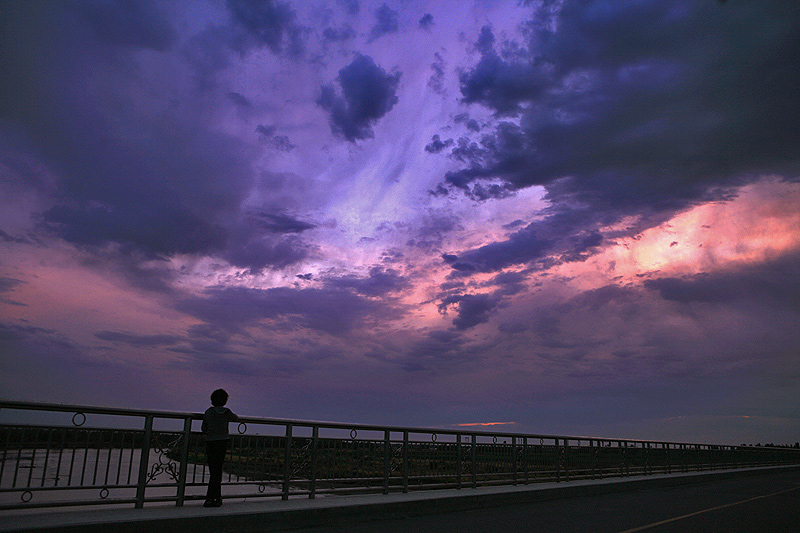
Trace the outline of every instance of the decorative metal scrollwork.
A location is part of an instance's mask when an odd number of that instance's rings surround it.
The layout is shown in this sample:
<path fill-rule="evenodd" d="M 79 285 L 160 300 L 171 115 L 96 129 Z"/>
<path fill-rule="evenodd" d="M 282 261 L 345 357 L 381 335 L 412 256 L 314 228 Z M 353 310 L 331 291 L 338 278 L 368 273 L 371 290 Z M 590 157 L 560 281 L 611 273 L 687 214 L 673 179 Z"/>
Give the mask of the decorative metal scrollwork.
<path fill-rule="evenodd" d="M 300 458 L 294 461 L 290 476 L 293 480 L 298 478 L 300 474 L 306 474 L 301 477 L 310 478 L 310 467 L 311 461 L 310 456 L 310 452 L 312 441 L 308 440 L 305 445 L 299 448 L 300 454 Z"/>
<path fill-rule="evenodd" d="M 158 461 L 152 465 L 147 477 L 147 483 L 164 473 L 177 482 L 179 477 L 178 468 L 178 463 L 169 457 L 170 452 L 177 449 L 182 439 L 182 435 L 179 435 L 167 444 L 163 444 L 159 441 L 159 437 L 157 434 L 153 439 L 154 442 L 153 449 L 158 455 Z M 148 460 L 146 457 L 141 460 Z"/>
<path fill-rule="evenodd" d="M 402 458 L 403 454 L 403 444 L 389 446 L 391 454 L 390 459 L 390 472 L 394 472 L 399 470 L 402 466 L 403 462 Z"/>

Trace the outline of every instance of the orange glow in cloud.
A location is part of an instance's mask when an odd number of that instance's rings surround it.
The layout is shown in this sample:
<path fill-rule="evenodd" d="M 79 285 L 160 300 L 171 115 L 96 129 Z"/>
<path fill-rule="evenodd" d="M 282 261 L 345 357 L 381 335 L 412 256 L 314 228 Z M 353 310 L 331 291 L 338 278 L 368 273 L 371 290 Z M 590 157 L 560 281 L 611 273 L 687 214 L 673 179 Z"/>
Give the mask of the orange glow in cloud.
<path fill-rule="evenodd" d="M 455 427 L 467 427 L 484 426 L 507 425 L 513 425 L 517 422 L 485 422 L 483 423 L 470 423 L 454 424 Z"/>
<path fill-rule="evenodd" d="M 795 207 L 800 204 L 800 186 L 771 179 L 743 187 L 736 198 L 730 201 L 704 204 L 680 214 L 658 227 L 650 229 L 635 237 L 621 240 L 618 244 L 600 255 L 602 262 L 612 264 L 614 274 L 630 280 L 637 275 L 656 271 L 663 275 L 686 275 L 723 270 L 738 264 L 765 261 L 800 248 L 800 213 Z"/>

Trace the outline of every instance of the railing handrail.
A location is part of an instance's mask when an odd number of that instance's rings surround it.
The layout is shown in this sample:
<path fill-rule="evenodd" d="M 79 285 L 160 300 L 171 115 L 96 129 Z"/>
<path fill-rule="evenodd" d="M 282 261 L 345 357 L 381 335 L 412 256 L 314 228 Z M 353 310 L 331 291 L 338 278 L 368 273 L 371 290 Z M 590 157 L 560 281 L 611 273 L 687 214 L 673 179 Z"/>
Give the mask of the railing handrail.
<path fill-rule="evenodd" d="M 356 492 L 382 492 L 471 487 L 493 484 L 511 484 L 644 474 L 683 472 L 745 467 L 800 464 L 800 449 L 785 447 L 760 447 L 634 439 L 538 434 L 431 427 L 414 427 L 241 416 L 237 434 L 232 434 L 227 485 L 246 497 L 279 497 Z M 108 503 L 132 503 L 138 508 L 148 502 L 173 501 L 180 507 L 187 499 L 200 499 L 197 488 L 207 485 L 204 440 L 192 423 L 203 418 L 202 413 L 23 401 L 0 400 L 0 410 L 6 409 L 0 429 L 0 509 Z M 88 489 L 99 490 L 98 501 L 75 495 Z M 87 415 L 110 416 L 86 427 Z M 248 432 L 247 424 L 254 428 L 272 427 L 264 435 Z M 72 413 L 72 425 L 58 416 L 53 413 Z M 19 493 L 20 503 L 9 503 L 9 495 Z M 42 501 L 30 504 L 35 492 L 42 495 Z M 22 416 L 18 411 L 34 411 L 42 415 Z M 173 428 L 179 420 L 183 430 Z"/>
<path fill-rule="evenodd" d="M 240 422 L 274 425 L 291 425 L 301 427 L 315 427 L 331 429 L 352 429 L 368 431 L 388 431 L 394 433 L 433 433 L 450 435 L 475 436 L 542 439 L 549 440 L 557 439 L 571 441 L 596 441 L 626 443 L 712 447 L 743 447 L 735 444 L 720 444 L 658 440 L 636 439 L 617 437 L 578 436 L 573 435 L 526 433 L 499 431 L 468 430 L 437 427 L 418 427 L 396 426 L 343 422 L 319 421 L 303 419 L 245 416 L 239 415 Z M 0 400 L 0 409 L 36 410 L 45 411 L 72 412 L 124 416 L 152 417 L 156 418 L 201 420 L 204 413 L 143 409 L 123 408 L 74 404 Z M 780 449 L 795 449 L 780 446 Z"/>

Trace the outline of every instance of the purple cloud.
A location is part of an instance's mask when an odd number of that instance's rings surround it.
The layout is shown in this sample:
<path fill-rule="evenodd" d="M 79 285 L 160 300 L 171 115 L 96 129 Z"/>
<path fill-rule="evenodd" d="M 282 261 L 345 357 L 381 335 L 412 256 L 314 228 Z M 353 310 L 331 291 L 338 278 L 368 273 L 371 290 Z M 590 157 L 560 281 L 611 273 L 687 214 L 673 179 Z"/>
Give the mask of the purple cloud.
<path fill-rule="evenodd" d="M 397 88 L 401 74 L 398 72 L 390 74 L 376 64 L 371 57 L 358 54 L 350 64 L 340 70 L 337 79 L 341 88 L 341 95 L 337 94 L 336 89 L 331 85 L 322 86 L 322 93 L 317 103 L 330 114 L 331 131 L 351 142 L 374 137 L 372 128 L 373 124 L 391 110 L 398 101 Z"/>

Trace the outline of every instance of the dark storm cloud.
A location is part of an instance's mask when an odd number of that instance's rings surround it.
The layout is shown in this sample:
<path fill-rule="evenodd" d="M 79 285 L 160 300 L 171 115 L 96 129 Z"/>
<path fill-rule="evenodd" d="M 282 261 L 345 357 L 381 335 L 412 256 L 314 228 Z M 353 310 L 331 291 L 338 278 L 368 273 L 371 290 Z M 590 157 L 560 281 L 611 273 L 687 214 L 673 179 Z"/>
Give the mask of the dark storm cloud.
<path fill-rule="evenodd" d="M 199 253 L 222 248 L 225 238 L 223 230 L 208 223 L 198 216 L 179 206 L 162 204 L 163 197 L 150 199 L 147 203 L 148 212 L 127 206 L 108 204 L 104 206 L 78 206 L 58 205 L 45 212 L 42 217 L 47 226 L 64 240 L 81 245 L 102 245 L 109 242 L 130 244 L 156 254 Z"/>
<path fill-rule="evenodd" d="M 422 29 L 428 29 L 434 25 L 434 19 L 432 14 L 428 13 L 428 14 L 423 15 L 419 22 L 419 27 Z"/>
<path fill-rule="evenodd" d="M 395 270 L 390 268 L 386 269 L 377 266 L 371 268 L 367 277 L 361 277 L 349 275 L 326 280 L 326 285 L 332 288 L 351 289 L 360 294 L 366 296 L 382 296 L 392 293 L 398 292 L 411 286 L 410 281 Z"/>
<path fill-rule="evenodd" d="M 44 188 L 32 178 L 27 185 L 41 192 L 54 192 L 50 208 L 40 215 L 41 226 L 57 237 L 102 254 L 108 244 L 123 250 L 126 276 L 133 276 L 137 270 L 135 261 L 181 254 L 204 254 L 229 258 L 236 266 L 254 269 L 289 264 L 304 256 L 306 248 L 296 240 L 261 240 L 264 229 L 273 233 L 299 232 L 309 226 L 278 216 L 261 217 L 261 228 L 246 221 L 221 223 L 237 211 L 253 180 L 249 163 L 252 150 L 241 141 L 219 131 L 195 105 L 158 97 L 142 102 L 140 91 L 160 95 L 173 80 L 153 77 L 130 46 L 119 47 L 112 56 L 100 49 L 86 17 L 76 17 L 61 3 L 41 5 L 35 2 L 4 5 L 4 37 L 17 36 L 0 49 L 0 58 L 6 75 L 20 81 L 16 84 L 4 84 L 0 114 L 5 120 L 3 133 L 20 153 L 53 173 L 55 187 Z M 244 95 L 227 91 L 219 96 L 240 107 L 251 105 Z M 272 134 L 270 141 L 276 149 L 289 151 L 294 147 L 286 137 Z M 125 4 L 118 9 L 132 9 L 131 13 L 147 18 L 150 12 L 145 6 L 133 8 Z M 147 275 L 145 283 L 163 289 L 163 279 Z M 103 10 L 92 15 L 97 25 L 112 16 Z M 258 4 L 247 12 L 254 17 L 268 5 Z M 116 4 L 102 4 L 116 13 Z M 194 101 L 190 92 L 185 102 Z"/>
<path fill-rule="evenodd" d="M 795 4 L 775 0 L 743 2 L 724 6 L 712 2 L 564 3 L 552 28 L 532 20 L 527 48 L 497 45 L 490 29 L 484 27 L 476 45 L 482 57 L 473 68 L 460 73 L 461 90 L 464 102 L 484 105 L 499 115 L 519 116 L 519 124 L 501 123 L 494 133 L 458 155 L 469 166 L 446 177 L 448 182 L 463 189 L 484 178 L 500 177 L 514 188 L 551 184 L 560 178 L 570 177 L 558 194 L 574 195 L 599 207 L 630 204 L 629 211 L 649 206 L 678 208 L 729 178 L 769 172 L 797 175 L 800 165 L 795 148 L 800 140 L 800 130 L 792 126 L 800 120 L 800 106 L 795 96 L 800 85 L 800 10 Z"/>
<path fill-rule="evenodd" d="M 382 4 L 375 12 L 375 23 L 370 32 L 369 41 L 373 41 L 383 36 L 384 35 L 397 32 L 399 28 L 399 13 L 391 8 L 386 4 Z"/>
<path fill-rule="evenodd" d="M 448 173 L 444 181 L 476 200 L 508 197 L 514 190 L 541 184 L 555 209 L 546 218 L 510 235 L 508 239 L 458 254 L 451 264 L 456 275 L 492 271 L 517 264 L 584 260 L 604 241 L 597 229 L 629 214 L 643 217 L 631 234 L 661 222 L 693 202 L 729 198 L 732 186 L 766 173 L 781 173 L 792 179 L 800 173 L 799 130 L 789 125 L 800 121 L 800 106 L 795 95 L 800 87 L 800 8 L 779 1 L 741 2 L 730 6 L 691 2 L 588 3 L 567 1 L 559 10 L 538 12 L 528 25 L 529 39 L 525 46 L 497 42 L 489 26 L 482 29 L 474 47 L 482 56 L 475 66 L 459 74 L 464 103 L 484 105 L 503 118 L 490 134 L 459 138 L 448 155 L 466 166 Z M 431 142 L 429 152 L 445 151 L 444 141 Z M 542 16 L 557 16 L 557 22 L 542 24 Z"/>
<path fill-rule="evenodd" d="M 255 273 L 267 267 L 282 268 L 298 263 L 309 256 L 313 248 L 296 236 L 291 235 L 277 238 L 261 235 L 247 230 L 231 232 L 227 247 L 222 256 L 234 266 L 248 269 L 250 273 Z"/>
<path fill-rule="evenodd" d="M 552 214 L 541 220 L 533 222 L 521 229 L 510 234 L 506 240 L 498 241 L 458 254 L 451 254 L 444 258 L 453 269 L 462 272 L 491 272 L 515 265 L 530 264 L 537 264 L 541 267 L 548 267 L 557 262 L 583 261 L 598 246 L 603 243 L 603 237 L 595 231 L 584 228 L 598 223 L 593 214 L 576 210 Z"/>
<path fill-rule="evenodd" d="M 462 330 L 467 329 L 488 321 L 493 311 L 497 308 L 501 301 L 498 296 L 491 294 L 479 294 L 475 295 L 465 294 L 460 295 L 454 295 L 443 298 L 439 306 L 440 312 L 445 312 L 449 306 L 457 306 L 457 316 L 453 319 L 453 324 L 457 329 Z"/>
<path fill-rule="evenodd" d="M 235 20 L 244 27 L 249 34 L 255 38 L 258 43 L 265 45 L 274 53 L 280 53 L 286 50 L 291 55 L 298 55 L 302 53 L 303 47 L 301 40 L 303 29 L 295 23 L 296 15 L 294 11 L 288 4 L 271 0 L 228 0 L 227 5 Z"/>
<path fill-rule="evenodd" d="M 473 132 L 478 132 L 483 128 L 476 119 L 471 119 L 468 113 L 461 113 L 453 117 L 454 122 L 457 124 L 463 123 L 467 128 L 469 130 Z"/>
<path fill-rule="evenodd" d="M 454 143 L 453 139 L 449 139 L 442 141 L 439 135 L 435 134 L 432 138 L 431 143 L 425 146 L 425 150 L 430 153 L 436 154 L 453 145 Z"/>
<path fill-rule="evenodd" d="M 95 337 L 108 342 L 124 344 L 136 347 L 151 348 L 173 345 L 178 342 L 181 338 L 171 335 L 145 335 L 106 330 L 95 333 Z"/>
<path fill-rule="evenodd" d="M 745 305 L 752 306 L 755 302 L 768 303 L 770 308 L 786 309 L 796 313 L 800 311 L 800 256 L 796 253 L 784 257 L 763 263 L 756 267 L 752 266 L 710 274 L 706 273 L 678 278 L 659 278 L 644 281 L 645 287 L 658 292 L 663 299 L 683 304 L 689 304 L 694 302 L 721 305 Z"/>
<path fill-rule="evenodd" d="M 222 256 L 234 266 L 246 268 L 253 273 L 267 267 L 281 268 L 300 262 L 311 254 L 315 248 L 300 238 L 297 234 L 313 229 L 315 225 L 296 218 L 284 212 L 276 211 L 259 210 L 247 213 L 243 222 L 230 229 L 227 235 L 226 247 Z"/>
<path fill-rule="evenodd" d="M 401 316 L 402 310 L 358 295 L 349 290 L 337 289 L 299 289 L 284 287 L 263 290 L 259 289 L 231 288 L 207 290 L 203 297 L 187 298 L 177 303 L 178 309 L 217 327 L 230 331 L 239 331 L 262 320 L 277 320 L 289 328 L 303 327 L 335 335 L 345 334 L 356 326 L 368 321 L 392 320 Z"/>
<path fill-rule="evenodd" d="M 374 137 L 372 125 L 391 110 L 398 101 L 396 93 L 401 73 L 390 74 L 376 64 L 371 57 L 358 54 L 350 64 L 340 70 L 337 79 L 341 89 L 341 96 L 332 85 L 322 86 L 322 93 L 317 103 L 330 114 L 331 130 L 351 142 Z"/>
<path fill-rule="evenodd" d="M 552 80 L 544 68 L 537 68 L 534 62 L 502 58 L 494 49 L 494 35 L 489 27 L 483 27 L 475 46 L 482 55 L 481 59 L 473 69 L 461 73 L 459 79 L 464 103 L 480 103 L 492 109 L 498 114 L 518 114 L 522 104 L 537 99 L 550 84 Z"/>
<path fill-rule="evenodd" d="M 136 0 L 118 0 L 114 1 L 93 1 L 77 6 L 89 22 L 96 38 L 100 41 L 108 44 L 129 47 L 148 48 L 158 51 L 162 51 L 168 48 L 175 40 L 175 33 L 169 24 L 161 15 L 153 2 Z"/>
<path fill-rule="evenodd" d="M 300 233 L 315 228 L 314 224 L 298 219 L 286 213 L 280 212 L 274 212 L 258 211 L 249 213 L 248 218 L 252 224 L 271 233 L 287 234 L 288 233 Z"/>
<path fill-rule="evenodd" d="M 499 286 L 498 294 L 508 296 L 522 292 L 526 289 L 526 281 L 528 278 L 528 274 L 524 272 L 502 272 L 490 280 L 486 285 L 493 286 Z"/>

